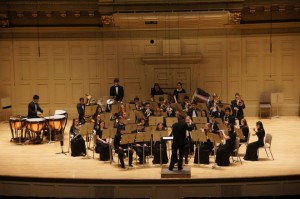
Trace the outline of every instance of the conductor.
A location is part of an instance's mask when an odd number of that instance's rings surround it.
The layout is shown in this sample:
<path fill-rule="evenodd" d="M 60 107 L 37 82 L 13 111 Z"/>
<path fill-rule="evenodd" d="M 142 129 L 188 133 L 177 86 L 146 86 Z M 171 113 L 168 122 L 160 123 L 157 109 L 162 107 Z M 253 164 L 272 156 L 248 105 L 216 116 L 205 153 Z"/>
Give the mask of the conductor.
<path fill-rule="evenodd" d="M 187 130 L 190 131 L 192 130 L 189 125 L 185 122 L 185 118 L 181 115 L 178 115 L 178 122 L 172 125 L 172 131 L 171 135 L 173 135 L 172 153 L 171 160 L 169 167 L 169 171 L 170 169 L 172 171 L 177 160 L 177 151 L 179 150 L 178 170 L 179 171 L 183 169 L 182 165 L 183 161 L 184 149 L 185 149 L 186 141 L 186 132 Z"/>

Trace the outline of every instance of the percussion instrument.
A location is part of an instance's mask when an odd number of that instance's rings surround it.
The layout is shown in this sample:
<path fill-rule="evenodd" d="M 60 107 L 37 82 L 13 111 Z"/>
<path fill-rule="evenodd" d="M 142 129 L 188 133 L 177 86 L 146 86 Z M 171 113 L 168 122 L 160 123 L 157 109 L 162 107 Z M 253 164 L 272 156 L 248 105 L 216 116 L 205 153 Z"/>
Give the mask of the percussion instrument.
<path fill-rule="evenodd" d="M 64 110 L 55 110 L 54 116 L 55 115 L 66 115 L 66 111 Z"/>
<path fill-rule="evenodd" d="M 37 133 L 39 133 L 44 129 L 45 125 L 45 119 L 43 118 L 29 118 L 31 119 L 26 119 L 26 128 L 32 132 Z"/>
<path fill-rule="evenodd" d="M 21 141 L 21 137 L 22 137 L 23 130 L 26 124 L 25 122 L 27 118 L 26 117 L 18 116 L 14 116 L 9 118 L 9 122 L 11 130 L 12 136 L 11 141 L 15 140 L 19 137 L 19 141 Z M 18 131 L 21 131 L 21 135 L 19 136 L 18 135 Z"/>
<path fill-rule="evenodd" d="M 46 117 L 45 118 L 49 127 L 51 131 L 57 131 L 59 132 L 64 129 L 65 123 L 66 123 L 66 119 L 65 115 L 56 115 L 52 116 Z"/>

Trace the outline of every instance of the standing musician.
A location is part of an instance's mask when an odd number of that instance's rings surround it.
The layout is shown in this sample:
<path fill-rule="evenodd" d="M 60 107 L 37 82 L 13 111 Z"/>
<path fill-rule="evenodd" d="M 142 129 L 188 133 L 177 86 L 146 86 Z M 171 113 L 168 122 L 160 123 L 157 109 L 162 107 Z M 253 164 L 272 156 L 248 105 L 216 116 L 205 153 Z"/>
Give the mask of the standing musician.
<path fill-rule="evenodd" d="M 197 108 L 197 102 L 192 102 L 192 106 L 191 107 L 188 111 L 187 113 L 191 118 L 198 117 L 198 115 L 199 117 L 198 112 L 201 110 Z"/>
<path fill-rule="evenodd" d="M 191 103 L 189 97 L 190 96 L 184 96 L 184 101 L 181 105 L 183 111 L 188 112 L 188 111 L 191 107 Z"/>
<path fill-rule="evenodd" d="M 157 95 L 163 95 L 164 93 L 159 84 L 157 83 L 155 83 L 153 87 L 152 89 L 151 87 L 151 101 L 154 101 L 154 96 Z"/>
<path fill-rule="evenodd" d="M 80 126 L 79 119 L 77 118 L 75 119 L 73 119 L 73 121 L 72 125 L 70 129 L 71 145 L 71 156 L 84 156 L 86 155 L 86 151 L 85 142 L 83 138 L 79 133 L 80 133 Z"/>
<path fill-rule="evenodd" d="M 176 152 L 179 151 L 178 167 L 178 171 L 182 170 L 184 168 L 182 167 L 184 151 L 186 143 L 186 133 L 187 129 L 189 131 L 193 130 L 189 127 L 189 125 L 185 122 L 185 118 L 181 115 L 179 114 L 177 118 L 178 118 L 178 122 L 174 124 L 173 123 L 171 135 L 173 135 L 172 151 L 171 162 L 168 169 L 172 171 L 177 160 L 178 153 Z"/>
<path fill-rule="evenodd" d="M 226 107 L 225 110 L 224 120 L 223 120 L 225 125 L 233 125 L 234 127 L 235 123 L 235 118 L 232 114 L 231 112 L 231 108 L 230 107 Z"/>
<path fill-rule="evenodd" d="M 192 139 L 191 135 L 191 131 L 196 129 L 196 127 L 195 123 L 193 123 L 191 118 L 190 116 L 186 116 L 185 118 L 185 122 L 190 125 L 191 130 L 186 130 L 186 141 L 184 155 L 185 160 L 185 164 L 188 164 L 188 155 L 191 154 L 191 156 L 194 152 L 194 141 Z"/>
<path fill-rule="evenodd" d="M 182 88 L 182 83 L 180 82 L 177 83 L 177 87 L 174 91 L 173 94 L 175 103 L 178 103 L 178 94 L 181 93 L 186 93 L 185 89 Z"/>
<path fill-rule="evenodd" d="M 221 105 L 221 102 L 218 95 L 215 93 L 212 94 L 213 98 L 210 102 L 209 100 L 208 106 L 211 116 L 213 112 L 217 111 L 217 107 L 220 103 Z"/>
<path fill-rule="evenodd" d="M 36 118 L 40 117 L 38 115 L 39 111 L 41 113 L 43 113 L 43 108 L 42 110 L 38 103 L 39 101 L 39 97 L 38 95 L 34 95 L 33 97 L 33 101 L 28 104 L 28 113 L 27 117 L 30 118 Z"/>
<path fill-rule="evenodd" d="M 139 164 L 143 164 L 144 162 L 143 151 L 144 149 L 144 155 L 145 157 L 150 155 L 150 152 L 149 143 L 143 142 L 136 142 L 136 140 L 133 146 L 134 149 L 139 158 Z M 135 133 L 137 134 L 145 132 L 145 130 L 141 123 L 138 123 L 137 125 L 137 129 L 132 131 L 131 133 Z"/>
<path fill-rule="evenodd" d="M 244 114 L 243 109 L 245 109 L 245 104 L 243 100 L 241 98 L 240 94 L 238 93 L 235 94 L 235 99 L 231 101 L 231 107 L 233 111 L 233 115 L 239 120 L 239 124 L 241 124 L 241 119 L 245 118 L 244 117 Z"/>
<path fill-rule="evenodd" d="M 99 114 L 96 118 L 94 125 L 94 130 L 96 141 L 96 153 L 100 153 L 100 161 L 106 161 L 110 159 L 109 145 L 109 141 L 102 139 L 102 135 L 103 131 L 105 128 L 105 122 L 102 120 L 100 115 Z"/>
<path fill-rule="evenodd" d="M 164 164 L 168 163 L 167 149 L 166 142 L 165 140 L 161 139 L 161 141 L 156 141 L 154 144 L 154 152 L 153 150 L 154 157 L 152 163 L 155 164 L 160 164 L 160 152 L 162 155 L 162 164 Z M 163 124 L 164 123 L 158 123 L 156 127 L 156 131 L 162 131 L 166 130 Z M 161 143 L 161 147 L 160 145 Z M 160 151 L 161 149 L 161 153 Z"/>
<path fill-rule="evenodd" d="M 119 85 L 119 80 L 120 79 L 116 78 L 114 80 L 114 85 L 110 87 L 110 96 L 113 96 L 115 101 L 121 102 L 123 99 L 124 95 L 124 91 L 123 87 Z"/>
<path fill-rule="evenodd" d="M 127 154 L 129 151 L 129 166 L 132 167 L 133 153 L 132 149 L 130 147 L 128 152 L 128 145 L 126 144 L 122 144 L 121 146 L 121 142 L 122 134 L 124 134 L 126 133 L 125 128 L 124 119 L 121 115 L 118 119 L 118 123 L 116 123 L 116 127 L 117 131 L 114 138 L 114 145 L 115 151 L 118 155 L 119 161 L 120 159 L 121 167 L 121 168 L 125 168 L 124 158 L 125 154 Z"/>
<path fill-rule="evenodd" d="M 85 113 L 85 106 L 84 99 L 82 96 L 79 100 L 79 103 L 77 105 L 77 110 L 79 117 L 78 115 L 79 121 L 82 125 L 83 124 L 85 123 L 84 115 Z"/>

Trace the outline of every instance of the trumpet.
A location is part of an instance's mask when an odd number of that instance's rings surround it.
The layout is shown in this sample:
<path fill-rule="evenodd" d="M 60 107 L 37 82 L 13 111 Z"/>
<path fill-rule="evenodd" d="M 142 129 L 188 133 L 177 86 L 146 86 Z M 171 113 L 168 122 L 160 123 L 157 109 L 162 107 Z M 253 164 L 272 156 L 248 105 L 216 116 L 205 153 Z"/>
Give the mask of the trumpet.
<path fill-rule="evenodd" d="M 160 108 L 164 110 L 168 107 L 164 104 L 161 104 Z"/>

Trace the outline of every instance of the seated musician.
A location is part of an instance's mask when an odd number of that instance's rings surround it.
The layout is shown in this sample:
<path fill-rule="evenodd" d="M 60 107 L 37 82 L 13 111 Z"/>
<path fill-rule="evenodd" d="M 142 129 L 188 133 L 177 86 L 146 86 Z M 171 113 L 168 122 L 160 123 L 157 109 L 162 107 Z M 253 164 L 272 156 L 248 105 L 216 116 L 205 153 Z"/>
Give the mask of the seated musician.
<path fill-rule="evenodd" d="M 213 143 L 207 137 L 207 141 L 205 142 L 201 142 L 199 146 L 199 159 L 200 157 L 199 163 L 202 164 L 209 164 L 209 155 L 211 154 L 212 150 L 214 147 Z M 203 130 L 206 136 L 207 136 L 207 134 L 212 132 L 211 125 L 210 123 L 206 123 Z M 196 143 L 196 147 L 197 146 L 195 151 L 194 162 L 196 164 L 198 164 L 198 143 Z"/>
<path fill-rule="evenodd" d="M 121 142 L 122 134 L 126 134 L 125 128 L 124 119 L 121 115 L 118 119 L 118 121 L 115 126 L 117 130 L 114 139 L 114 145 L 115 151 L 118 155 L 121 165 L 121 168 L 125 168 L 124 157 L 126 155 L 129 153 L 129 166 L 132 167 L 133 153 L 132 149 L 126 144 L 122 144 L 121 146 Z M 129 148 L 129 152 L 128 150 Z"/>
<path fill-rule="evenodd" d="M 209 120 L 208 115 L 206 110 L 201 110 L 200 115 L 200 117 L 206 117 L 207 119 L 207 123 L 209 123 Z"/>
<path fill-rule="evenodd" d="M 234 131 L 234 125 L 230 124 L 226 127 L 228 127 L 228 135 L 225 134 L 224 131 L 220 131 L 220 136 L 224 139 L 226 140 L 225 144 L 221 144 L 218 148 L 216 154 L 216 162 L 218 166 L 229 166 L 230 164 L 230 157 L 235 149 L 235 146 L 236 134 Z"/>
<path fill-rule="evenodd" d="M 192 118 L 197 117 L 199 116 L 198 113 L 198 112 L 201 110 L 197 108 L 197 103 L 196 102 L 192 102 L 191 106 L 192 104 L 192 107 L 188 110 L 187 114 Z"/>
<path fill-rule="evenodd" d="M 210 128 L 212 133 L 219 133 L 219 128 L 217 123 L 215 119 L 215 116 L 211 116 L 210 127 L 212 128 Z"/>
<path fill-rule="evenodd" d="M 176 115 L 176 110 L 175 112 L 174 108 L 171 107 L 171 103 L 167 102 L 166 106 L 167 105 L 166 111 L 167 115 L 167 117 L 175 117 Z"/>
<path fill-rule="evenodd" d="M 175 103 L 179 103 L 178 100 L 178 94 L 181 93 L 186 93 L 185 89 L 182 88 L 182 84 L 183 83 L 179 82 L 178 81 L 177 86 L 173 93 Z"/>
<path fill-rule="evenodd" d="M 120 104 L 118 112 L 112 113 L 111 111 L 111 120 L 115 120 L 116 119 L 120 117 L 118 116 L 123 116 L 124 114 L 125 112 L 126 114 L 126 108 L 125 104 Z M 125 119 L 127 119 L 126 117 Z"/>
<path fill-rule="evenodd" d="M 33 97 L 33 101 L 28 104 L 28 113 L 27 117 L 30 118 L 36 118 L 40 117 L 38 116 L 38 112 L 43 113 L 43 108 L 42 110 L 38 103 L 39 101 L 39 97 L 38 95 L 34 95 Z"/>
<path fill-rule="evenodd" d="M 187 131 L 186 134 L 185 150 L 184 152 L 185 164 L 188 164 L 188 155 L 191 154 L 191 155 L 194 154 L 194 141 L 192 139 L 191 135 L 191 131 Z M 185 121 L 185 122 L 190 125 L 188 126 L 192 129 L 190 130 L 195 130 L 196 128 L 196 127 L 195 123 L 193 123 L 190 116 L 186 116 Z"/>
<path fill-rule="evenodd" d="M 223 120 L 225 125 L 233 125 L 234 127 L 235 123 L 235 118 L 232 114 L 231 109 L 230 107 L 226 107 L 225 109 L 225 113 L 224 120 Z"/>
<path fill-rule="evenodd" d="M 154 112 L 151 108 L 150 103 L 146 103 L 144 110 L 143 109 L 143 114 L 146 120 L 146 125 L 148 125 L 149 120 L 148 120 L 150 116 L 153 116 Z"/>
<path fill-rule="evenodd" d="M 131 104 L 135 104 L 135 109 L 138 110 L 142 110 L 143 108 L 142 101 L 141 103 L 139 97 L 135 97 L 133 101 L 129 103 Z"/>
<path fill-rule="evenodd" d="M 162 155 L 162 164 L 166 164 L 168 163 L 167 148 L 166 141 L 164 140 L 160 140 L 162 141 L 156 141 L 154 144 L 153 152 L 154 158 L 152 162 L 154 164 L 160 164 L 160 152 Z M 156 131 L 162 131 L 166 130 L 163 124 L 164 123 L 158 123 L 156 127 Z M 161 153 L 160 151 L 161 148 Z M 161 143 L 161 147 L 160 145 Z"/>
<path fill-rule="evenodd" d="M 217 109 L 217 111 L 212 112 L 212 115 L 216 117 L 217 118 L 221 118 L 223 121 L 225 114 L 225 112 L 223 110 L 223 105 L 222 104 L 218 104 Z"/>
<path fill-rule="evenodd" d="M 94 125 L 94 130 L 96 141 L 96 150 L 95 148 L 96 153 L 100 153 L 100 161 L 105 161 L 110 160 L 109 143 L 107 140 L 103 139 L 102 140 L 102 135 L 103 131 L 105 128 L 105 122 L 102 120 L 100 115 L 99 114 L 96 118 Z"/>
<path fill-rule="evenodd" d="M 79 133 L 80 133 L 80 124 L 79 119 L 75 118 L 77 119 L 73 119 L 73 121 L 72 125 L 70 129 L 71 145 L 71 156 L 84 156 L 86 155 L 86 151 L 85 142 L 83 138 Z"/>
<path fill-rule="evenodd" d="M 114 85 L 110 87 L 110 96 L 113 96 L 115 101 L 120 102 L 123 100 L 124 95 L 124 91 L 123 87 L 119 85 L 119 80 L 120 79 L 116 78 L 114 80 Z"/>
<path fill-rule="evenodd" d="M 249 135 L 249 128 L 247 122 L 247 121 L 244 117 L 242 120 L 241 118 L 241 123 L 240 127 L 242 130 L 243 136 L 244 134 L 244 139 L 240 139 L 240 142 L 243 143 L 247 142 Z"/>
<path fill-rule="evenodd" d="M 150 146 L 149 148 L 150 143 L 146 142 L 136 142 L 136 140 L 133 146 L 133 147 L 137 154 L 139 162 L 139 164 L 143 164 L 145 160 L 144 161 L 143 152 L 145 157 L 150 155 Z M 142 124 L 138 123 L 137 125 L 137 129 L 132 131 L 131 133 L 135 133 L 137 134 L 145 132 L 144 127 L 143 128 Z"/>
<path fill-rule="evenodd" d="M 166 100 L 165 101 L 163 97 L 161 97 L 159 98 L 158 107 L 160 107 L 160 109 L 164 112 L 166 112 L 167 105 L 165 104 L 167 103 Z"/>
<path fill-rule="evenodd" d="M 191 107 L 191 103 L 189 97 L 190 96 L 186 96 L 184 97 L 184 101 L 185 102 L 181 103 L 182 109 L 183 111 L 188 112 L 188 111 Z"/>
<path fill-rule="evenodd" d="M 241 98 L 240 94 L 238 93 L 235 94 L 235 99 L 231 101 L 231 107 L 233 111 L 233 115 L 239 120 L 239 124 L 241 124 L 241 119 L 245 118 L 244 117 L 244 114 L 243 109 L 245 109 L 245 104 L 243 100 Z"/>
<path fill-rule="evenodd" d="M 209 109 L 211 116 L 213 112 L 217 111 L 217 108 L 218 104 L 221 104 L 221 102 L 218 95 L 215 93 L 213 93 L 213 98 L 210 102 L 209 100 L 208 106 L 208 110 Z"/>
<path fill-rule="evenodd" d="M 85 113 L 85 104 L 84 99 L 82 96 L 79 100 L 79 103 L 77 105 L 77 110 L 79 117 L 78 115 L 79 121 L 82 125 L 83 124 L 85 123 L 84 115 Z"/>
<path fill-rule="evenodd" d="M 152 89 L 151 87 L 151 101 L 154 101 L 154 96 L 157 95 L 163 95 L 164 93 L 162 89 L 161 89 L 159 84 L 157 83 L 155 83 L 153 87 Z"/>
<path fill-rule="evenodd" d="M 103 113 L 102 108 L 101 106 L 98 106 L 95 113 L 94 113 L 93 117 L 93 121 L 96 121 L 98 115 L 102 114 Z"/>

